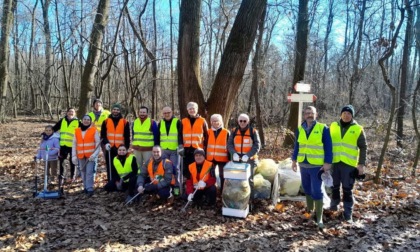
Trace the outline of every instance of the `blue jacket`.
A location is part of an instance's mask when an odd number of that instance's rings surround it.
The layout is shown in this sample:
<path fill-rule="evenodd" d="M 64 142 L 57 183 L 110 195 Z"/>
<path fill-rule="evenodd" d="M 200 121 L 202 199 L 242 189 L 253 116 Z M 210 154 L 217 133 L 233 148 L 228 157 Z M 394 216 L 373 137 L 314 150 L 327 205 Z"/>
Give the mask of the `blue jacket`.
<path fill-rule="evenodd" d="M 48 154 L 48 160 L 54 160 L 58 159 L 58 154 L 60 146 L 59 141 L 59 134 L 54 133 L 50 138 L 46 140 L 42 140 L 36 156 L 37 159 L 41 159 L 45 160 L 46 156 L 46 147 L 48 146 L 49 149 Z"/>
<path fill-rule="evenodd" d="M 328 163 L 331 164 L 332 162 L 333 155 L 332 150 L 332 142 L 329 129 L 326 125 L 323 130 L 322 139 L 324 150 L 324 163 Z M 297 129 L 295 135 L 295 139 L 294 149 L 292 157 L 292 160 L 297 160 L 297 158 L 299 150 L 299 144 L 297 140 L 299 137 L 299 129 Z M 307 128 L 306 122 L 302 122 L 302 127 Z M 313 126 L 307 133 L 307 137 L 308 137 L 313 128 Z M 302 163 L 306 163 L 309 164 L 309 163 L 305 157 L 305 161 Z M 316 120 L 314 125 L 317 123 Z"/>

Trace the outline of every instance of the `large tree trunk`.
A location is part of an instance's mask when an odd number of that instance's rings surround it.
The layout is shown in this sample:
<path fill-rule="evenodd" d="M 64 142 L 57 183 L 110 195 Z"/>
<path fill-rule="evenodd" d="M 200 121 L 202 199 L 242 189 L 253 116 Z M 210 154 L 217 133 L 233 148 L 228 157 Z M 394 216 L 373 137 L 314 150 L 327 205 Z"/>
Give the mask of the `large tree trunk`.
<path fill-rule="evenodd" d="M 413 26 L 414 18 L 413 11 L 408 0 L 405 0 L 405 8 L 407 12 L 407 22 L 403 49 L 403 53 L 401 69 L 401 76 L 399 98 L 399 104 L 397 112 L 397 146 L 404 147 L 402 142 L 403 138 L 403 122 L 408 101 L 407 98 L 407 83 L 409 79 L 409 70 L 410 62 L 409 62 L 413 37 Z"/>
<path fill-rule="evenodd" d="M 297 25 L 296 45 L 294 71 L 293 77 L 292 88 L 298 82 L 304 80 L 305 71 L 306 63 L 306 58 L 308 45 L 309 25 L 308 4 L 308 0 L 299 0 L 299 9 Z M 298 103 L 291 103 L 290 107 L 290 111 L 288 123 L 287 128 L 293 132 L 297 129 L 298 125 L 298 113 L 299 107 Z M 289 133 L 285 139 L 284 146 L 292 146 L 294 143 L 294 137 Z"/>
<path fill-rule="evenodd" d="M 87 60 L 83 71 L 80 92 L 80 98 L 78 114 L 80 118 L 84 113 L 85 115 L 88 110 L 90 104 L 89 99 L 92 93 L 94 86 L 94 81 L 101 52 L 102 44 L 105 28 L 107 24 L 109 11 L 110 0 L 100 0 L 98 6 L 90 38 L 90 42 Z"/>
<path fill-rule="evenodd" d="M 178 98 L 181 117 L 185 117 L 187 114 L 186 106 L 188 102 L 193 101 L 199 103 L 199 113 L 204 115 L 205 108 L 204 104 L 205 104 L 201 83 L 200 75 L 200 57 L 199 44 L 200 26 L 201 0 L 182 0 L 180 10 L 179 33 L 177 69 L 178 75 Z"/>
<path fill-rule="evenodd" d="M 5 122 L 6 114 L 7 90 L 9 78 L 8 64 L 9 60 L 10 52 L 9 41 L 11 30 L 13 26 L 14 11 L 16 7 L 16 0 L 3 0 L 3 10 L 1 24 L 0 47 L 0 84 L 1 90 L 0 113 L 0 122 L 3 123 Z"/>
<path fill-rule="evenodd" d="M 43 15 L 43 25 L 44 31 L 43 29 L 45 40 L 45 60 L 46 58 L 45 67 L 45 71 L 44 76 L 45 80 L 45 84 L 43 92 L 44 100 L 44 107 L 48 112 L 50 119 L 54 119 L 53 118 L 50 101 L 51 83 L 51 68 L 53 67 L 52 58 L 51 35 L 49 21 L 49 8 L 51 0 L 41 0 L 42 11 Z"/>
<path fill-rule="evenodd" d="M 244 72 L 248 62 L 249 55 L 255 40 L 258 24 L 263 13 L 267 5 L 267 0 L 244 0 L 242 2 L 226 44 L 225 50 L 222 56 L 219 69 L 215 78 L 215 82 L 211 91 L 207 104 L 208 114 L 220 113 L 223 117 L 226 125 L 232 111 L 237 94 L 242 81 Z"/>

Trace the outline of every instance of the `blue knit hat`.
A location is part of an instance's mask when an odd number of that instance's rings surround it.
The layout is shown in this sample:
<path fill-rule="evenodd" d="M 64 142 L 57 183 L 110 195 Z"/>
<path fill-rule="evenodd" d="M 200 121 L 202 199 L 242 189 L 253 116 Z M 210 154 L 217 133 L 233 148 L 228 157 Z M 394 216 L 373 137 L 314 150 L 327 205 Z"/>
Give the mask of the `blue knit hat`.
<path fill-rule="evenodd" d="M 352 105 L 346 105 L 342 108 L 341 113 L 341 114 L 346 111 L 350 113 L 352 116 L 353 118 L 354 116 L 354 109 Z"/>

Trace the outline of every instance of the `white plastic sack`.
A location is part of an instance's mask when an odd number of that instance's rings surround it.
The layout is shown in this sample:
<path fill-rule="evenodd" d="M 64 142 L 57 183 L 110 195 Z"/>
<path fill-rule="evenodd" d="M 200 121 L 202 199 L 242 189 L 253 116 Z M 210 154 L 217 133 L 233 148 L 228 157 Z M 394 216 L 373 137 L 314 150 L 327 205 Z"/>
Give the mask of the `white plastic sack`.
<path fill-rule="evenodd" d="M 272 184 L 277 173 L 277 170 L 278 166 L 274 160 L 272 159 L 262 159 L 258 164 L 256 171 L 257 174 L 260 174 L 267 180 Z"/>
<path fill-rule="evenodd" d="M 254 176 L 254 198 L 267 199 L 269 199 L 271 196 L 271 185 L 270 181 L 266 180 L 261 174 L 258 174 Z"/>
<path fill-rule="evenodd" d="M 249 200 L 251 191 L 250 186 L 248 180 L 225 179 L 224 182 L 224 186 L 222 196 L 223 206 L 229 208 L 244 210 L 248 207 Z"/>
<path fill-rule="evenodd" d="M 326 186 L 324 183 L 324 181 L 321 186 L 321 190 L 323 194 L 323 207 L 324 209 L 328 209 L 330 207 L 330 203 L 331 201 L 325 189 L 325 185 Z"/>
<path fill-rule="evenodd" d="M 299 169 L 295 173 L 292 169 L 292 161 L 290 158 L 279 162 L 278 173 L 279 171 L 280 177 L 279 185 L 280 189 L 280 195 L 297 196 L 299 192 L 301 185 L 301 177 Z"/>

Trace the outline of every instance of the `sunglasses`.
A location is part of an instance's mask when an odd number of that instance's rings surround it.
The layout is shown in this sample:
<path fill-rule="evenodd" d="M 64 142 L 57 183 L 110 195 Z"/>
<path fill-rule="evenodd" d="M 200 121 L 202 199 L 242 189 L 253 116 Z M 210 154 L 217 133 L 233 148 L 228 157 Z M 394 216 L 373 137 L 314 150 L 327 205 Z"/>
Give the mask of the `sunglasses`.
<path fill-rule="evenodd" d="M 240 123 L 246 123 L 248 121 L 244 120 L 239 120 Z"/>

